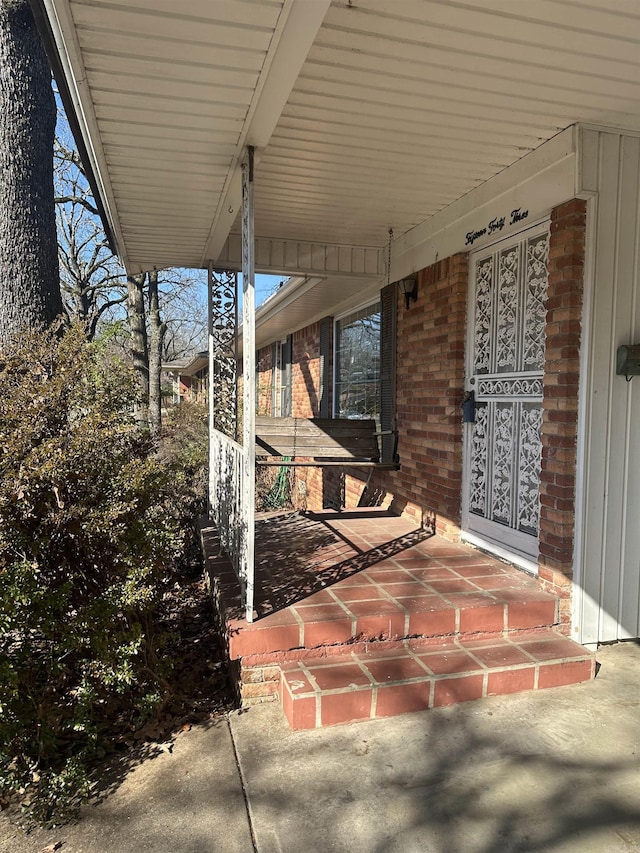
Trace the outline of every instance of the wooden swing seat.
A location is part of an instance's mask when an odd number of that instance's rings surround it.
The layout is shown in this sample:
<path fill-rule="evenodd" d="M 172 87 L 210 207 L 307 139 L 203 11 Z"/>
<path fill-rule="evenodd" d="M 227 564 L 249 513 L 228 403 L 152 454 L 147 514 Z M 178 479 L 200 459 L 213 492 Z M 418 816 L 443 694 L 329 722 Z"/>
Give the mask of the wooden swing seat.
<path fill-rule="evenodd" d="M 375 420 L 275 417 L 256 416 L 256 464 L 278 466 L 322 467 L 341 466 L 366 466 L 393 470 L 399 468 L 398 462 L 382 462 L 379 439 L 384 435 L 395 435 L 393 458 L 396 459 L 397 435 L 394 431 L 378 431 Z"/>

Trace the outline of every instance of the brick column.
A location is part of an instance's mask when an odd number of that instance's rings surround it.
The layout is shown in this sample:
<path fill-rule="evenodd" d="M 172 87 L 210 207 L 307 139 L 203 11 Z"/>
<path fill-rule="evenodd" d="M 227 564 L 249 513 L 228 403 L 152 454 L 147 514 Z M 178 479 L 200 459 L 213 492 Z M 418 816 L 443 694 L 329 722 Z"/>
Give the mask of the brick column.
<path fill-rule="evenodd" d="M 540 540 L 539 573 L 542 583 L 561 596 L 561 622 L 567 627 L 570 619 L 570 594 L 573 565 L 575 518 L 576 448 L 577 440 L 579 370 L 586 222 L 586 201 L 575 199 L 552 210 L 550 236 L 542 439 Z"/>

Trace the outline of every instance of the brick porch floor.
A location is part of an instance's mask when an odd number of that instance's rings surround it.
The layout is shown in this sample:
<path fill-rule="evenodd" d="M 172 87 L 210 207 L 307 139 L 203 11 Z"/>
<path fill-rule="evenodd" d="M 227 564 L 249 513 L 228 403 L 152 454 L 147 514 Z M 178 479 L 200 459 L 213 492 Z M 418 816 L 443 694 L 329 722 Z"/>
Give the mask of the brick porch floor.
<path fill-rule="evenodd" d="M 292 728 L 305 728 L 412 711 L 490 695 L 576 682 L 592 677 L 594 664 L 588 651 L 554 632 L 558 610 L 557 598 L 541 590 L 533 577 L 467 545 L 448 542 L 408 520 L 376 509 L 336 513 L 288 513 L 258 518 L 256 529 L 256 619 L 251 625 L 243 619 L 238 584 L 227 559 L 219 555 L 215 530 L 204 531 L 205 551 L 226 631 L 230 658 L 236 663 L 243 702 L 279 697 Z"/>

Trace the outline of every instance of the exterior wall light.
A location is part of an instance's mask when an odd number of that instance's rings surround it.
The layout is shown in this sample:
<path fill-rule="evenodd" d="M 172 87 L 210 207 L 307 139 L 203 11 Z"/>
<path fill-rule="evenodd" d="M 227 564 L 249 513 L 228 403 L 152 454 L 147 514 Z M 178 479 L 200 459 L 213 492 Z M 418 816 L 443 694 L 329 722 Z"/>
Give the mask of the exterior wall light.
<path fill-rule="evenodd" d="M 417 279 L 416 275 L 408 278 L 401 279 L 398 283 L 400 290 L 404 295 L 406 309 L 408 310 L 410 306 L 410 301 L 417 301 L 418 290 Z"/>

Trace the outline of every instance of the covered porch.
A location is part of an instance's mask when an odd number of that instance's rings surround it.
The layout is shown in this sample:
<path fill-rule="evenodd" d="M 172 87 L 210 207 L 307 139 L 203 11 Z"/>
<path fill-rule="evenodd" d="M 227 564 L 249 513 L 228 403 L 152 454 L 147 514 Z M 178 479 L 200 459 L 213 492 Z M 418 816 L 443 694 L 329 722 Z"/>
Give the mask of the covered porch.
<path fill-rule="evenodd" d="M 269 513 L 256 518 L 256 590 L 254 622 L 245 621 L 241 587 L 229 559 L 221 549 L 217 528 L 205 529 L 203 536 L 209 578 L 243 706 L 278 699 L 292 728 L 302 729 L 389 716 L 503 694 L 579 682 L 593 677 L 595 662 L 589 652 L 556 631 L 562 600 L 540 588 L 534 579 L 511 565 L 467 545 L 450 542 L 435 534 L 434 529 L 379 509 L 345 511 Z"/>
<path fill-rule="evenodd" d="M 304 649 L 308 632 L 325 655 L 340 624 L 349 641 L 381 639 L 366 629 L 367 619 L 392 643 L 435 642 L 436 619 L 452 619 L 438 642 L 461 644 L 464 626 L 513 643 L 514 631 L 547 630 L 557 624 L 585 643 L 639 635 L 638 488 L 633 476 L 640 397 L 614 370 L 616 348 L 637 342 L 640 325 L 637 275 L 640 148 L 639 14 L 627 1 L 578 6 L 573 0 L 512 5 L 499 0 L 409 0 L 393 5 L 384 0 L 252 0 L 245 2 L 190 0 L 178 9 L 166 1 L 32 0 L 111 242 L 129 274 L 171 265 L 210 269 L 210 506 L 225 551 L 233 564 L 244 621 L 233 597 L 230 647 L 245 642 L 251 655 L 282 653 L 255 643 L 279 634 Z M 399 434 L 400 471 L 388 481 L 407 503 L 438 512 L 440 528 L 499 545 L 510 522 L 515 532 L 503 554 L 525 560 L 539 581 L 514 573 L 502 588 L 484 587 L 428 551 L 442 540 L 432 536 L 408 546 L 424 570 L 450 573 L 425 581 L 391 554 L 347 577 L 349 562 L 383 546 L 374 538 L 357 544 L 362 532 L 323 520 L 314 532 L 286 520 L 255 519 L 256 350 L 298 338 L 307 368 L 307 330 L 318 328 L 317 363 L 323 360 L 323 331 L 384 299 L 401 307 L 386 377 L 398 366 L 389 415 Z M 471 419 L 462 434 L 460 396 L 474 392 L 480 405 L 490 403 L 493 430 L 512 416 L 500 442 L 486 440 Z M 257 313 L 253 307 L 256 271 L 294 277 Z M 490 482 L 499 504 L 503 488 L 510 493 L 500 516 L 476 512 L 473 484 Z M 533 594 L 556 601 L 554 616 L 534 625 L 519 622 Z M 382 570 L 424 592 L 396 598 L 375 576 Z M 539 686 L 548 665 L 518 648 L 526 678 Z M 398 283 L 416 279 L 420 298 L 403 312 Z M 307 567 L 306 543 L 316 537 L 330 564 Z M 387 542 L 418 533 L 404 521 L 385 521 Z M 341 618 L 318 620 L 309 629 L 310 609 L 328 607 Z M 336 583 L 319 589 L 313 577 L 341 566 Z M 267 529 L 282 534 L 274 555 L 260 540 Z M 321 376 L 313 389 L 320 417 L 327 397 Z M 301 553 L 293 593 L 288 568 L 298 547 Z M 341 591 L 350 585 L 376 595 L 352 600 Z M 411 630 L 426 612 L 432 622 L 415 637 Z M 492 579 L 501 578 L 505 563 L 490 559 Z M 240 314 L 242 318 L 243 372 L 238 374 Z M 521 515 L 511 495 L 529 496 Z M 371 602 L 384 604 L 384 630 Z M 468 449 L 483 444 L 475 469 Z M 508 356 L 482 346 L 499 340 Z M 318 596 L 317 603 L 300 604 L 299 593 Z M 454 593 L 437 589 L 436 582 L 460 586 Z M 487 691 L 491 680 L 484 668 L 479 683 Z M 314 719 L 323 717 L 314 691 Z M 225 577 L 227 558 L 215 558 Z M 495 463 L 498 443 L 508 451 Z M 481 552 L 463 551 L 469 563 Z M 435 685 L 425 701 L 436 703 Z"/>

